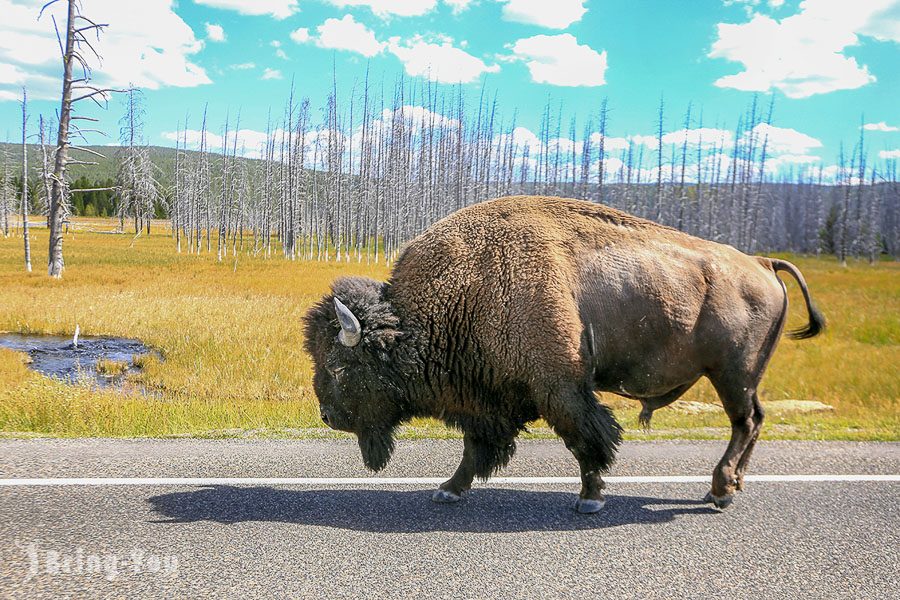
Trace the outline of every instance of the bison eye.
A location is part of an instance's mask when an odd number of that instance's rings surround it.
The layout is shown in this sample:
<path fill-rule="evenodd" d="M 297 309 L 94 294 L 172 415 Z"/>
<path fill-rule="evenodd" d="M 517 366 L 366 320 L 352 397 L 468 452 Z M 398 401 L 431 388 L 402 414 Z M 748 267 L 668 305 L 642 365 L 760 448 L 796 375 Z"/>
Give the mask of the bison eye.
<path fill-rule="evenodd" d="M 345 367 L 336 367 L 329 369 L 329 370 L 332 376 L 336 379 L 342 374 L 345 369 Z"/>

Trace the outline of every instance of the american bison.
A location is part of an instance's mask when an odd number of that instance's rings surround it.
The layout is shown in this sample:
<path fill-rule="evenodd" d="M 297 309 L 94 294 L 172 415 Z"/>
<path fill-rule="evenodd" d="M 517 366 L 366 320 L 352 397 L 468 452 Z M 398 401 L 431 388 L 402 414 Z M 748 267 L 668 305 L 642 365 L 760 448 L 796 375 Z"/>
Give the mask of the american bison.
<path fill-rule="evenodd" d="M 434 417 L 464 432 L 464 452 L 458 469 L 432 496 L 436 502 L 454 502 L 471 487 L 474 477 L 486 478 L 509 462 L 515 450 L 515 438 L 528 422 L 543 417 L 579 462 L 582 486 L 575 508 L 581 512 L 596 512 L 604 506 L 602 474 L 612 465 L 622 432 L 609 409 L 598 402 L 594 391 L 615 393 L 642 402 L 641 420 L 648 423 L 653 411 L 678 399 L 703 375 L 713 383 L 732 425 L 732 439 L 714 471 L 708 500 L 723 508 L 743 485 L 743 476 L 764 417 L 756 391 L 782 331 L 787 313 L 787 293 L 776 273 L 785 270 L 799 282 L 809 316 L 808 325 L 790 334 L 793 338 L 812 338 L 824 328 L 824 318 L 813 304 L 801 273 L 787 261 L 745 255 L 732 247 L 700 239 L 602 205 L 570 199 L 522 196 L 501 198 L 468 207 L 442 219 L 406 246 L 386 283 L 360 277 L 343 277 L 305 316 L 305 344 L 315 363 L 314 386 L 324 422 L 331 428 L 356 433 L 365 465 L 376 472 L 388 463 L 394 446 L 393 433 L 399 424 L 414 417 Z"/>

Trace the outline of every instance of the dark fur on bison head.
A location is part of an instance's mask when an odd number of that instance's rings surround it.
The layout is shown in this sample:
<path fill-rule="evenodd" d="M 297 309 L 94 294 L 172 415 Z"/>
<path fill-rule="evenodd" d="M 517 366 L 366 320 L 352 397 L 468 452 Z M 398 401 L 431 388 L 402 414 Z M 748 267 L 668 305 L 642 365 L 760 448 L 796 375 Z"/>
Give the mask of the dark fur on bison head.
<path fill-rule="evenodd" d="M 362 277 L 344 277 L 333 282 L 332 291 L 313 306 L 305 316 L 305 348 L 311 354 L 314 364 L 313 386 L 319 401 L 323 419 L 331 428 L 356 433 L 363 459 L 368 468 L 377 471 L 387 465 L 394 447 L 393 434 L 400 422 L 409 417 L 408 403 L 410 379 L 402 375 L 420 371 L 400 348 L 405 334 L 400 329 L 400 321 L 385 298 L 385 283 Z"/>

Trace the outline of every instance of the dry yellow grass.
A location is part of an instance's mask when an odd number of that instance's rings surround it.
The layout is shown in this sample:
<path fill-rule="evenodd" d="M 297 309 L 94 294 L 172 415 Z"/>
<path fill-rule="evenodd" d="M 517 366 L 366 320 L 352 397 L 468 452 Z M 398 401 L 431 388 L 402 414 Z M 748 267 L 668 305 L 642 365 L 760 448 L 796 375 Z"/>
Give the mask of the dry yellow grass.
<path fill-rule="evenodd" d="M 129 363 L 105 358 L 99 358 L 96 364 L 96 372 L 104 376 L 113 377 L 121 375 L 127 371 L 129 367 Z"/>
<path fill-rule="evenodd" d="M 311 388 L 311 364 L 302 347 L 302 315 L 337 276 L 355 273 L 385 279 L 389 270 L 382 264 L 300 262 L 242 256 L 218 263 L 213 255 L 178 254 L 159 223 L 151 236 L 100 234 L 117 226 L 113 220 L 79 220 L 65 239 L 66 272 L 63 281 L 50 280 L 43 272 L 47 241 L 46 230 L 33 229 L 34 274 L 23 273 L 21 237 L 0 238 L 0 331 L 71 334 L 77 322 L 83 335 L 113 335 L 138 338 L 158 350 L 164 358 L 143 357 L 140 383 L 155 394 L 145 397 L 66 385 L 28 371 L 20 354 L 0 350 L 0 432 L 7 434 L 143 436 L 190 435 L 321 435 L 317 404 Z M 874 267 L 861 263 L 842 268 L 834 260 L 788 257 L 800 266 L 831 326 L 824 337 L 802 342 L 783 340 L 762 385 L 763 400 L 816 399 L 836 407 L 830 414 L 772 416 L 765 436 L 795 438 L 900 439 L 898 404 L 900 389 L 900 264 L 884 262 Z M 655 436 L 720 437 L 727 435 L 725 414 L 682 415 L 665 408 L 654 417 Z M 606 396 L 626 427 L 635 427 L 637 408 L 633 402 Z M 434 423 L 423 422 L 405 430 L 408 435 L 449 435 Z M 796 289 L 791 285 L 791 324 L 796 325 L 806 318 Z M 709 385 L 699 385 L 686 398 L 711 403 L 716 400 Z M 631 430 L 633 438 L 647 435 Z"/>

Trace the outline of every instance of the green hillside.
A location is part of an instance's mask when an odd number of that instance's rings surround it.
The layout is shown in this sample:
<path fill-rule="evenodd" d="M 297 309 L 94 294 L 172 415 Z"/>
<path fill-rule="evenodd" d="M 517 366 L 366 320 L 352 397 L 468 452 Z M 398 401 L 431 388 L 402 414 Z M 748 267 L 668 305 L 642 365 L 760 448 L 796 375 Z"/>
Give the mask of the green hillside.
<path fill-rule="evenodd" d="M 121 147 L 115 146 L 95 146 L 86 146 L 91 150 L 102 154 L 107 158 L 101 159 L 87 153 L 75 152 L 79 159 L 97 161 L 98 165 L 74 165 L 69 168 L 70 177 L 75 180 L 83 177 L 92 182 L 101 182 L 107 180 L 114 180 L 118 166 L 118 153 Z M 175 148 L 151 146 L 150 151 L 151 159 L 158 169 L 157 179 L 163 186 L 168 187 L 171 183 L 174 170 Z M 21 168 L 21 144 L 0 143 L 0 171 L 4 158 L 16 166 L 16 171 Z M 28 148 L 29 154 L 28 158 L 30 170 L 37 169 L 41 161 L 40 147 L 35 144 L 29 144 Z"/>

